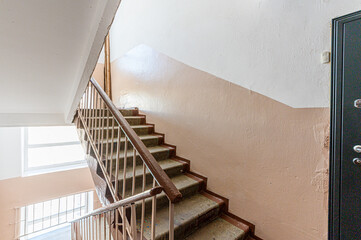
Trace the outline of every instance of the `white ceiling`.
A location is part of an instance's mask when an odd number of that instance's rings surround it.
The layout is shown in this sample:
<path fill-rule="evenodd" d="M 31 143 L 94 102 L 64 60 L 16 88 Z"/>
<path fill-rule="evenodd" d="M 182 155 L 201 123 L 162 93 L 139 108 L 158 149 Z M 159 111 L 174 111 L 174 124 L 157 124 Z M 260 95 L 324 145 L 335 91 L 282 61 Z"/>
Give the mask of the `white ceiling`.
<path fill-rule="evenodd" d="M 114 16 L 120 0 L 29 0 L 25 1 L 15 0 L 0 0 L 0 126 L 43 125 L 51 125 L 64 123 L 72 118 L 76 105 L 96 63 L 105 36 Z M 39 116 L 42 116 L 42 121 L 39 121 Z"/>

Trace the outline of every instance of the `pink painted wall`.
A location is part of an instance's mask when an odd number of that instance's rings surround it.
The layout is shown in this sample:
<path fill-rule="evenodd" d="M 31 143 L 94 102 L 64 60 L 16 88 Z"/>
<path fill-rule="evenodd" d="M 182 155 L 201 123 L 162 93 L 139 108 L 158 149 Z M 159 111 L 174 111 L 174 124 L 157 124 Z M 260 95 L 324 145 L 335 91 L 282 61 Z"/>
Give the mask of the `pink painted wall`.
<path fill-rule="evenodd" d="M 256 234 L 266 240 L 327 240 L 328 154 L 329 108 L 315 108 L 295 109 L 264 96 L 176 61 L 145 46 L 138 46 L 112 63 L 112 91 L 114 103 L 121 107 L 137 107 L 147 115 L 148 122 L 156 124 L 156 131 L 166 133 L 166 142 L 177 146 L 178 155 L 191 160 L 191 169 L 208 177 L 209 189 L 230 199 L 230 211 L 256 225 Z"/>
<path fill-rule="evenodd" d="M 94 190 L 94 186 L 90 172 L 88 168 L 82 168 L 80 169 L 52 173 L 26 177 L 18 177 L 0 181 L 0 239 L 5 240 L 11 240 L 15 239 L 15 208 L 24 206 L 30 204 L 44 201 L 63 196 L 85 191 Z M 95 200 L 94 207 L 96 208 L 100 206 L 95 193 Z"/>

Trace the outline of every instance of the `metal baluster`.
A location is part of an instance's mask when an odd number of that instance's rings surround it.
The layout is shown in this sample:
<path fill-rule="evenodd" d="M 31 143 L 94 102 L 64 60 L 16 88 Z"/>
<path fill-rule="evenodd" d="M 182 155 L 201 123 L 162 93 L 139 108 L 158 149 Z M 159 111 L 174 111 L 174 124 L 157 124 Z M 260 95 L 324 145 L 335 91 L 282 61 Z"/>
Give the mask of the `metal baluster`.
<path fill-rule="evenodd" d="M 117 150 L 116 155 L 116 164 L 115 169 L 116 167 L 115 180 L 115 194 L 118 198 L 119 182 L 119 164 L 120 158 L 119 153 L 120 155 L 121 139 L 121 129 L 119 123 L 118 126 L 118 140 L 116 146 Z"/>
<path fill-rule="evenodd" d="M 118 240 L 118 222 L 119 224 L 118 219 L 119 221 L 118 217 L 118 213 L 117 209 L 114 210 L 115 222 L 115 239 Z"/>
<path fill-rule="evenodd" d="M 126 176 L 127 158 L 127 152 L 128 140 L 126 134 L 125 136 L 124 149 L 123 172 L 123 181 L 122 198 L 125 199 L 126 197 L 125 195 L 126 191 Z M 124 206 L 122 209 L 123 231 L 123 238 L 126 239 L 126 215 L 125 217 L 126 210 Z"/>
<path fill-rule="evenodd" d="M 128 140 L 126 136 L 125 135 L 124 151 L 124 158 L 123 163 L 124 161 L 123 168 L 123 187 L 122 198 L 125 199 L 126 195 L 125 197 L 126 191 L 126 176 L 127 160 L 127 153 L 128 147 L 127 149 L 128 144 Z"/>
<path fill-rule="evenodd" d="M 89 137 L 89 141 L 92 141 L 92 137 L 90 136 L 93 134 L 91 134 L 93 130 L 92 127 L 92 94 L 93 86 L 94 85 L 90 84 L 89 97 L 89 113 L 88 117 L 89 125 L 89 133 L 90 133 L 88 137 Z"/>
<path fill-rule="evenodd" d="M 87 103 L 88 101 L 88 113 L 87 117 L 88 121 L 89 131 L 91 131 L 91 118 L 90 120 L 91 114 L 91 98 L 92 84 L 89 84 L 88 98 Z M 89 136 L 88 136 L 89 138 L 91 137 Z"/>
<path fill-rule="evenodd" d="M 132 195 L 136 194 L 135 193 L 135 188 L 136 184 L 135 186 L 136 180 L 136 150 L 133 145 L 133 169 L 132 184 Z"/>
<path fill-rule="evenodd" d="M 75 226 L 74 228 L 75 223 L 71 223 L 71 240 L 72 240 L 76 239 L 74 237 L 75 230 Z"/>
<path fill-rule="evenodd" d="M 104 234 L 104 240 L 106 239 L 106 231 L 107 233 L 106 228 L 106 213 L 104 213 L 103 216 L 103 220 Z"/>
<path fill-rule="evenodd" d="M 110 110 L 108 108 L 107 115 L 107 119 L 106 117 L 107 122 L 106 131 L 106 150 L 105 148 L 106 154 L 106 162 L 105 169 L 107 172 L 108 166 L 108 156 L 109 148 L 108 150 L 109 136 L 109 114 Z"/>
<path fill-rule="evenodd" d="M 103 159 L 104 151 L 104 133 L 103 128 L 104 130 L 105 115 L 105 111 L 106 107 L 103 101 L 102 116 L 101 121 L 102 123 L 100 131 L 101 137 L 101 155 L 100 153 L 101 160 Z M 103 165 L 105 164 L 103 163 L 102 163 Z"/>
<path fill-rule="evenodd" d="M 100 143 L 101 139 L 101 123 L 103 118 L 102 115 L 102 107 L 104 103 L 98 93 L 99 101 L 99 106 L 98 115 L 99 119 L 98 121 L 97 142 L 98 140 L 97 145 L 98 153 L 101 157 L 100 153 L 101 141 Z"/>
<path fill-rule="evenodd" d="M 109 171 L 110 179 L 112 179 L 112 175 L 113 163 L 113 154 L 114 148 L 113 148 L 115 143 L 114 138 L 114 119 L 112 119 L 111 137 L 111 140 L 110 145 L 111 143 L 110 150 L 110 164 Z"/>
<path fill-rule="evenodd" d="M 109 220 L 108 224 L 109 228 L 109 232 L 108 239 L 111 240 L 112 231 L 111 216 L 111 211 L 109 211 L 108 214 L 108 222 Z"/>
<path fill-rule="evenodd" d="M 80 108 L 81 104 L 81 101 L 80 100 L 76 113 L 77 111 L 78 116 L 76 124 L 76 129 L 79 129 L 80 127 L 80 118 L 81 112 Z"/>
<path fill-rule="evenodd" d="M 131 207 L 131 224 L 132 234 L 133 239 L 137 239 L 136 219 L 136 213 L 135 204 L 132 204 Z M 133 164 L 132 189 L 132 195 L 136 194 L 135 193 L 136 173 L 136 150 L 134 146 L 133 147 Z"/>
<path fill-rule="evenodd" d="M 99 128 L 98 119 L 98 94 L 96 90 L 95 90 L 94 94 L 95 102 L 94 109 L 95 107 L 94 113 L 95 111 L 94 118 L 94 124 L 95 130 L 94 129 L 93 139 L 96 147 L 97 143 L 97 132 L 98 134 L 97 128 Z M 93 150 L 97 152 L 97 149 L 95 149 Z"/>
<path fill-rule="evenodd" d="M 169 199 L 169 240 L 174 240 L 174 203 L 172 203 Z"/>
<path fill-rule="evenodd" d="M 136 212 L 135 203 L 131 204 L 131 227 L 132 235 L 133 239 L 137 239 L 137 231 L 136 216 Z"/>
<path fill-rule="evenodd" d="M 141 221 L 141 235 L 140 239 L 143 239 L 144 230 L 144 226 L 145 210 L 145 199 L 142 200 L 142 204 Z M 145 190 L 146 182 L 146 167 L 144 161 L 143 164 L 143 177 L 142 182 L 143 180 L 142 185 L 142 192 L 146 191 Z"/>
<path fill-rule="evenodd" d="M 93 215 L 91 218 L 92 219 L 91 223 L 92 227 L 92 238 L 90 239 L 94 240 L 94 219 L 95 219 Z"/>
<path fill-rule="evenodd" d="M 156 221 L 155 223 L 156 219 L 156 196 L 155 196 L 153 197 L 152 198 L 152 213 L 151 230 L 151 240 L 155 240 L 155 229 Z M 154 178 L 153 179 L 153 189 L 156 185 L 156 182 Z"/>
<path fill-rule="evenodd" d="M 84 239 L 87 239 L 87 232 L 88 230 L 86 226 L 87 226 L 87 222 L 85 217 L 84 219 L 84 223 L 83 221 L 84 225 L 84 229 L 83 236 Z"/>
<path fill-rule="evenodd" d="M 82 235 L 81 233 L 83 239 L 84 237 L 85 239 L 85 219 L 83 219 L 82 222 Z"/>
<path fill-rule="evenodd" d="M 94 105 L 94 96 L 93 91 L 94 93 L 94 88 L 92 84 L 91 83 L 90 94 L 90 107 L 89 124 L 90 125 L 89 130 L 90 135 L 89 137 L 90 141 L 93 141 L 94 140 L 92 136 L 94 131 L 93 118 L 94 113 L 93 109 Z"/>
<path fill-rule="evenodd" d="M 126 218 L 125 214 L 126 216 L 126 211 L 125 207 L 122 207 L 122 217 L 121 215 L 122 219 L 122 225 L 123 235 L 123 239 L 127 239 L 127 235 L 126 224 Z"/>
<path fill-rule="evenodd" d="M 25 205 L 25 214 L 24 219 L 25 217 L 24 228 L 24 234 L 27 234 L 28 233 L 27 229 L 28 231 L 28 225 L 27 224 L 28 220 L 27 222 L 27 217 L 28 213 L 27 215 L 28 209 L 27 205 L 26 207 Z"/>
<path fill-rule="evenodd" d="M 88 127 L 88 121 L 87 123 L 88 119 L 87 120 L 88 112 L 88 96 L 89 84 L 88 84 L 86 89 L 85 100 L 85 111 L 84 118 L 86 127 Z"/>
<path fill-rule="evenodd" d="M 98 217 L 98 239 L 101 240 L 101 214 L 99 214 Z"/>

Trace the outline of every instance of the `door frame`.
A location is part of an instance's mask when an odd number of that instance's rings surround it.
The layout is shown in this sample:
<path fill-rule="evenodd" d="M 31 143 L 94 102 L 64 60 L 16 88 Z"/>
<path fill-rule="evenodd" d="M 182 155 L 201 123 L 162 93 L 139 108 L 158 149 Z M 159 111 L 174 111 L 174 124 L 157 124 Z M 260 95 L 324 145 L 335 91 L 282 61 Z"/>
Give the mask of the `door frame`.
<path fill-rule="evenodd" d="M 357 19 L 361 19 L 361 10 L 332 20 L 332 37 L 331 82 L 331 99 L 330 144 L 330 160 L 329 195 L 329 223 L 328 240 L 340 240 L 340 224 L 341 174 L 341 152 L 342 148 L 341 144 L 341 140 L 343 136 L 342 127 L 342 112 L 343 76 L 343 44 L 344 24 Z"/>

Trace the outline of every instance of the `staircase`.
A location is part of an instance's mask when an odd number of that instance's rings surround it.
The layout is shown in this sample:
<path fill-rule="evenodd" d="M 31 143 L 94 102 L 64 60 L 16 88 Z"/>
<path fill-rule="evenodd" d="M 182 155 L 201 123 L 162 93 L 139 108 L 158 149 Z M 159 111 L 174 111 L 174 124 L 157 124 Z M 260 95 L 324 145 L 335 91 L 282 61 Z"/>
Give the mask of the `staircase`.
<path fill-rule="evenodd" d="M 137 236 L 130 239 L 156 239 L 221 240 L 235 239 L 244 240 L 260 239 L 254 236 L 254 225 L 228 212 L 228 199 L 207 190 L 207 178 L 190 170 L 190 161 L 176 155 L 176 146 L 165 143 L 165 135 L 155 132 L 155 125 L 147 123 L 145 115 L 140 114 L 137 108 L 131 109 L 117 109 L 148 150 L 183 197 L 171 203 L 169 197 L 165 191 L 152 197 L 133 202 L 131 206 L 132 211 L 126 210 L 124 221 L 134 222 L 133 231 Z M 141 156 L 127 140 L 121 131 L 114 131 L 115 118 L 109 116 L 109 112 L 105 114 L 101 114 L 96 106 L 91 117 L 88 113 L 89 122 L 88 136 L 81 121 L 76 119 L 80 137 L 89 154 L 89 165 L 96 184 L 98 194 L 105 204 L 114 203 L 114 192 L 119 200 L 131 198 L 157 186 L 154 176 L 149 169 L 147 170 Z M 100 146 L 106 151 L 105 160 L 97 161 L 92 146 Z M 92 145 L 89 136 L 90 131 L 102 137 L 95 141 Z M 121 236 L 126 225 L 122 223 L 114 226 Z M 108 171 L 111 177 L 106 181 L 105 176 Z M 116 237 L 113 233 L 113 239 L 125 239 Z M 114 212 L 113 218 L 118 217 Z M 93 104 L 98 105 L 94 99 Z M 113 187 L 113 198 L 111 191 Z"/>

